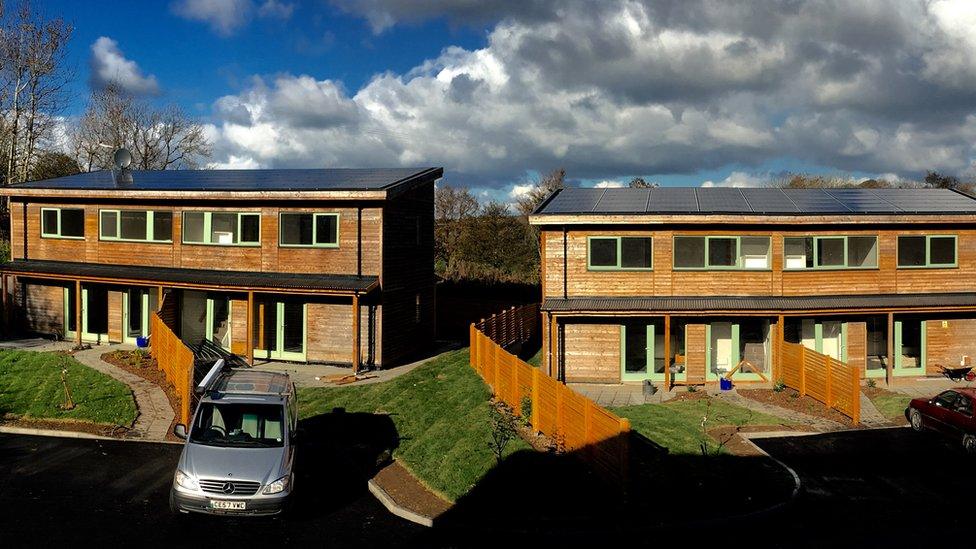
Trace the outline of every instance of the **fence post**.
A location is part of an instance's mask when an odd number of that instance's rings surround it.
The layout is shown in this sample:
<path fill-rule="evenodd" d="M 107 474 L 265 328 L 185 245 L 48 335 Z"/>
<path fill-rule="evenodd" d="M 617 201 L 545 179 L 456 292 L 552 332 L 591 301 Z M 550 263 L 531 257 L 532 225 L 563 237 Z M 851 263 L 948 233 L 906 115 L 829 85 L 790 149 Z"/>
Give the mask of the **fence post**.
<path fill-rule="evenodd" d="M 630 434 L 631 427 L 629 419 L 625 418 L 620 418 L 620 432 L 618 436 L 619 444 L 619 453 L 618 457 L 619 463 L 619 468 L 621 476 L 621 482 L 624 496 L 626 497 L 629 477 L 629 462 L 630 454 L 629 450 Z"/>
<path fill-rule="evenodd" d="M 593 402 L 587 399 L 584 409 L 584 441 L 583 439 L 584 450 L 588 458 L 592 458 L 595 450 L 592 439 L 592 414 Z"/>
<path fill-rule="evenodd" d="M 806 347 L 801 344 L 800 347 L 800 366 L 799 370 L 800 378 L 800 386 L 799 388 L 800 392 L 800 396 L 805 396 L 806 392 L 805 380 L 806 376 Z"/>
<path fill-rule="evenodd" d="M 852 385 L 852 416 L 853 424 L 858 425 L 860 421 L 860 373 L 859 369 L 848 365 L 851 369 Z"/>
<path fill-rule="evenodd" d="M 534 431 L 539 431 L 538 419 L 540 411 L 539 400 L 539 372 L 538 368 L 532 368 L 531 400 L 532 405 L 531 412 L 530 423 Z"/>
<path fill-rule="evenodd" d="M 558 438 L 562 436 L 563 430 L 563 394 L 565 391 L 565 385 L 558 385 L 556 388 L 556 422 L 555 429 L 557 441 L 558 443 Z"/>
<path fill-rule="evenodd" d="M 499 347 L 496 342 L 489 345 L 490 346 L 492 358 L 492 388 L 494 393 L 499 396 L 498 378 L 499 376 Z"/>

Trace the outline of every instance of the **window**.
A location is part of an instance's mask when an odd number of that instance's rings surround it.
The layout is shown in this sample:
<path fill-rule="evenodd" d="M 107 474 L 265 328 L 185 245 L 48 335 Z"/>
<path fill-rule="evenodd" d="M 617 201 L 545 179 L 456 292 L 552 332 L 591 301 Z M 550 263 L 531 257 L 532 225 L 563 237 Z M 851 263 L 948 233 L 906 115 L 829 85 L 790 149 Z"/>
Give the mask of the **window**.
<path fill-rule="evenodd" d="M 327 213 L 281 213 L 280 217 L 279 240 L 280 246 L 293 247 L 339 247 L 338 232 L 339 214 Z"/>
<path fill-rule="evenodd" d="M 899 268 L 928 268 L 951 267 L 957 266 L 957 237 L 953 235 L 913 235 L 911 236 L 899 236 L 897 250 L 898 255 L 897 264 Z"/>
<path fill-rule="evenodd" d="M 878 238 L 873 236 L 827 236 L 789 237 L 784 238 L 784 270 L 819 269 L 855 269 L 878 268 Z"/>
<path fill-rule="evenodd" d="M 99 210 L 99 231 L 101 240 L 106 240 L 172 243 L 172 212 L 166 211 L 122 210 Z"/>
<path fill-rule="evenodd" d="M 675 236 L 673 262 L 674 269 L 737 269 L 756 270 L 768 269 L 770 265 L 770 236 Z"/>
<path fill-rule="evenodd" d="M 41 208 L 41 237 L 50 238 L 83 239 L 85 220 L 84 209 Z"/>
<path fill-rule="evenodd" d="M 588 237 L 588 244 L 589 249 L 588 258 L 588 266 L 590 270 L 650 270 L 652 266 L 652 237 Z"/>
<path fill-rule="evenodd" d="M 220 245 L 228 246 L 260 246 L 260 214 L 244 212 L 211 212 L 189 211 L 183 213 L 182 243 L 191 244 Z"/>

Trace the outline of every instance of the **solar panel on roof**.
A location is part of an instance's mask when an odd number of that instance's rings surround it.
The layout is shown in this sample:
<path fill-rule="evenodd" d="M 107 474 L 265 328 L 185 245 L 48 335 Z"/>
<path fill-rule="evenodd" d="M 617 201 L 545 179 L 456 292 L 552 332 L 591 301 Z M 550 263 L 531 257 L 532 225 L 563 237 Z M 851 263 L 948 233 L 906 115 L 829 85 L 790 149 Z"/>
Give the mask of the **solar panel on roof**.
<path fill-rule="evenodd" d="M 886 201 L 906 212 L 920 213 L 929 212 L 969 212 L 974 210 L 974 200 L 949 190 L 941 189 L 879 189 L 875 192 Z"/>
<path fill-rule="evenodd" d="M 753 212 L 760 213 L 795 213 L 798 211 L 797 207 L 781 189 L 757 188 L 742 188 L 741 192 L 750 205 Z"/>
<path fill-rule="evenodd" d="M 620 188 L 603 194 L 594 208 L 598 211 L 612 213 L 645 213 L 650 189 L 642 189 Z"/>
<path fill-rule="evenodd" d="M 837 200 L 833 198 L 821 189 L 784 189 L 783 192 L 795 203 L 799 213 L 850 213 L 850 210 Z"/>
<path fill-rule="evenodd" d="M 647 212 L 678 213 L 685 213 L 698 212 L 698 203 L 694 188 L 688 188 L 676 187 L 664 188 L 660 187 L 651 189 L 647 207 Z"/>
<path fill-rule="evenodd" d="M 888 203 L 868 189 L 824 189 L 826 193 L 843 204 L 847 208 L 853 212 L 879 212 L 892 211 L 892 204 Z"/>
<path fill-rule="evenodd" d="M 592 211 L 604 193 L 606 189 L 598 188 L 580 188 L 568 189 L 561 190 L 544 208 L 545 213 L 587 213 Z"/>
<path fill-rule="evenodd" d="M 752 211 L 750 207 L 739 190 L 735 188 L 703 188 L 697 190 L 698 201 L 699 205 L 699 211 L 704 212 L 728 212 L 732 213 Z"/>

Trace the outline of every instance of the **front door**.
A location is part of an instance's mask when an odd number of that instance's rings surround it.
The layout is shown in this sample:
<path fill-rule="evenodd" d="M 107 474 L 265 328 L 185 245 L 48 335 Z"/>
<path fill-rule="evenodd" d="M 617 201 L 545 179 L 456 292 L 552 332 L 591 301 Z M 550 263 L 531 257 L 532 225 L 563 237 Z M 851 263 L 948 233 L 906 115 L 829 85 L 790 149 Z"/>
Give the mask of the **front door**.
<path fill-rule="evenodd" d="M 291 301 L 260 301 L 255 304 L 255 312 L 254 339 L 256 343 L 254 354 L 256 358 L 301 361 L 306 361 L 306 341 L 307 337 L 306 322 L 307 306 L 302 303 Z"/>
<path fill-rule="evenodd" d="M 918 376 L 925 375 L 926 345 L 925 322 L 917 319 L 895 320 L 894 327 L 894 359 L 893 374 L 897 376 Z"/>
<path fill-rule="evenodd" d="M 716 379 L 723 377 L 737 365 L 740 359 L 739 340 L 739 324 L 730 322 L 713 322 L 708 326 L 707 373 L 707 379 Z"/>
<path fill-rule="evenodd" d="M 95 286 L 91 287 L 82 287 L 81 311 L 82 331 L 82 341 L 100 343 L 108 341 L 108 292 L 104 287 Z M 76 292 L 74 286 L 70 286 L 64 290 L 65 312 L 65 338 L 74 338 L 77 332 L 76 319 Z"/>
<path fill-rule="evenodd" d="M 651 379 L 653 359 L 654 355 L 655 327 L 653 324 L 635 322 L 622 325 L 621 330 L 622 343 L 621 348 L 622 367 L 621 376 L 621 381 L 629 381 Z"/>
<path fill-rule="evenodd" d="M 821 347 L 820 352 L 837 360 L 843 360 L 843 323 L 839 321 L 823 321 L 822 326 Z"/>
<path fill-rule="evenodd" d="M 124 332 L 123 339 L 125 343 L 135 344 L 138 337 L 144 337 L 148 335 L 149 331 L 150 297 L 149 290 L 138 288 L 131 288 L 123 293 L 123 328 Z"/>

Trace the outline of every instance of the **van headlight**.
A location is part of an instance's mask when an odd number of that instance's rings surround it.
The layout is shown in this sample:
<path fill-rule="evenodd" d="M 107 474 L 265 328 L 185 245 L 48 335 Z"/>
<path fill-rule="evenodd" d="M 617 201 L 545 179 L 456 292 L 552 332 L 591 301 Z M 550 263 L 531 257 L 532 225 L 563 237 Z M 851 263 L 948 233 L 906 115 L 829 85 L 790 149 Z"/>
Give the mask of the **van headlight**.
<path fill-rule="evenodd" d="M 289 485 L 289 476 L 284 476 L 268 484 L 263 491 L 263 494 L 268 495 L 280 493 L 288 489 Z"/>
<path fill-rule="evenodd" d="M 180 470 L 177 470 L 175 476 L 175 481 L 177 485 L 185 489 L 195 491 L 199 490 L 198 482 L 194 478 Z"/>

